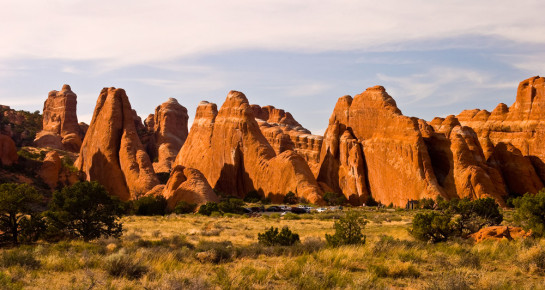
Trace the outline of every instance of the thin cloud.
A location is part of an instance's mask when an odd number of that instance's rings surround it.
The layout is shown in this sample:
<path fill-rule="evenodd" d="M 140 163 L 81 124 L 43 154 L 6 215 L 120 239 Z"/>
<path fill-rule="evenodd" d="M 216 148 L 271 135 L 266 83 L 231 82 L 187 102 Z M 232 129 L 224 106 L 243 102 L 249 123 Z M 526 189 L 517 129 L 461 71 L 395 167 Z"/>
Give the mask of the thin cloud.
<path fill-rule="evenodd" d="M 545 35 L 545 20 L 540 9 L 542 2 L 535 0 L 507 1 L 473 1 L 467 0 L 451 2 L 437 1 L 391 1 L 369 2 L 352 0 L 336 1 L 316 1 L 311 4 L 307 1 L 251 1 L 245 0 L 223 1 L 196 1 L 190 2 L 167 0 L 156 2 L 128 0 L 112 1 L 25 1 L 5 2 L 0 11 L 2 22 L 1 32 L 4 44 L 0 48 L 0 58 L 49 58 L 75 60 L 99 60 L 107 67 L 156 62 L 191 56 L 241 49 L 263 49 L 281 51 L 315 52 L 376 49 L 387 50 L 389 45 L 402 46 L 406 42 L 421 42 L 427 39 L 438 39 L 458 37 L 468 34 L 503 38 L 513 42 L 545 44 L 545 38 L 536 36 Z"/>

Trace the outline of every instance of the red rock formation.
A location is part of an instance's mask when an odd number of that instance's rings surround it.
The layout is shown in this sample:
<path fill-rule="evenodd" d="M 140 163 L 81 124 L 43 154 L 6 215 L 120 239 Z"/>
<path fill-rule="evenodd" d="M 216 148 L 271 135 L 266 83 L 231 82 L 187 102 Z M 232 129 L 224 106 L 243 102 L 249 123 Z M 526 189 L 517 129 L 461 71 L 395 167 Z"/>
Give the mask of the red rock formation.
<path fill-rule="evenodd" d="M 69 85 L 64 85 L 61 91 L 51 91 L 47 99 L 44 104 L 43 115 L 43 131 L 37 134 L 35 141 L 36 146 L 41 147 L 48 147 L 66 150 L 73 152 L 78 152 L 80 148 L 83 136 L 81 129 L 78 123 L 76 112 L 77 100 L 76 94 L 72 92 Z"/>
<path fill-rule="evenodd" d="M 159 106 L 155 110 L 155 114 L 149 115 L 145 122 L 145 125 L 148 131 L 153 133 L 154 137 L 154 156 L 157 156 L 158 161 L 153 164 L 156 172 L 170 172 L 172 165 L 179 151 L 187 138 L 188 132 L 188 118 L 187 109 L 179 104 L 177 100 L 173 98 L 169 98 L 169 100 Z"/>
<path fill-rule="evenodd" d="M 135 125 L 133 113 L 127 95 L 123 89 L 105 88 L 100 93 L 91 123 L 82 145 L 79 157 L 75 163 L 76 167 L 87 174 L 87 179 L 91 181 L 97 181 L 107 188 L 110 194 L 119 196 L 124 201 L 146 193 L 159 183 L 153 169 L 152 164 L 138 136 Z"/>
<path fill-rule="evenodd" d="M 176 166 L 172 171 L 168 182 L 161 193 L 167 200 L 167 207 L 169 210 L 173 210 L 178 202 L 184 201 L 190 204 L 194 204 L 201 205 L 207 202 L 219 202 L 219 199 L 211 187 L 202 173 L 198 170 L 181 166 Z"/>
<path fill-rule="evenodd" d="M 545 180 L 545 149 L 542 145 L 545 141 L 545 122 L 541 121 L 545 119 L 545 78 L 539 77 L 533 77 L 520 82 L 515 103 L 509 108 L 504 104 L 500 104 L 489 114 L 485 111 L 473 110 L 474 114 L 467 111 L 462 112 L 459 116 L 461 123 L 472 127 L 477 132 L 480 142 L 485 149 L 485 156 L 491 164 L 496 164 L 502 172 L 510 192 L 519 194 L 527 192 L 535 193 L 542 187 Z"/>
<path fill-rule="evenodd" d="M 469 236 L 477 243 L 488 240 L 515 240 L 523 238 L 527 238 L 531 236 L 531 231 L 527 232 L 523 230 L 523 229 L 519 227 L 499 226 L 493 226 L 489 227 L 483 228 L 477 232 Z"/>
<path fill-rule="evenodd" d="M 367 169 L 368 190 L 375 199 L 385 204 L 392 203 L 397 206 L 405 206 L 408 200 L 447 195 L 437 182 L 424 140 L 420 131 L 418 120 L 403 116 L 397 107 L 395 101 L 388 95 L 383 87 L 377 86 L 368 89 L 353 99 L 347 96 L 340 98 L 331 117 L 322 148 L 320 170 L 318 180 L 325 183 L 333 189 L 337 191 L 336 180 L 343 174 L 338 174 L 339 160 L 337 148 L 341 143 L 341 136 L 349 136 L 357 141 L 361 145 Z M 363 193 L 364 184 L 360 181 L 354 181 L 355 185 L 359 183 Z M 364 172 L 364 168 L 360 168 L 360 172 Z"/>
<path fill-rule="evenodd" d="M 31 146 L 36 136 L 36 132 L 42 131 L 42 115 L 37 111 L 33 113 L 21 110 L 15 110 L 7 106 L 0 105 L 0 133 L 8 136 L 16 143 L 16 147 Z"/>
<path fill-rule="evenodd" d="M 10 166 L 16 163 L 17 163 L 18 159 L 17 148 L 16 150 L 15 142 L 8 136 L 1 134 L 0 135 L 0 164 L 6 166 Z"/>
<path fill-rule="evenodd" d="M 293 117 L 290 113 L 272 106 L 266 106 L 262 107 L 254 104 L 251 108 L 263 134 L 278 155 L 287 150 L 295 151 L 305 159 L 309 165 L 314 175 L 317 175 L 321 147 L 323 136 L 312 135 L 310 131 L 301 126 Z"/>
<path fill-rule="evenodd" d="M 176 159 L 175 164 L 197 169 L 202 172 L 212 187 L 228 194 L 242 197 L 251 190 L 257 190 L 276 201 L 282 201 L 283 195 L 291 191 L 315 203 L 322 203 L 321 191 L 304 159 L 300 156 L 289 150 L 277 155 L 261 132 L 252 110 L 244 94 L 232 90 L 228 95 L 224 104 L 218 112 L 215 104 L 204 102 L 199 104 L 194 122 L 187 139 Z"/>

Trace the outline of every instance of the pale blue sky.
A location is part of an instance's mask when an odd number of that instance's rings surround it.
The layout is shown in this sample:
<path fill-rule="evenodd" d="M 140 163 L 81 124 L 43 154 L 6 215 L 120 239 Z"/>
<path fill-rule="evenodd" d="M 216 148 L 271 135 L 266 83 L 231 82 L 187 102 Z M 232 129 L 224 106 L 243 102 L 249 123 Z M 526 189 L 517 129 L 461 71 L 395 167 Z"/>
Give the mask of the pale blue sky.
<path fill-rule="evenodd" d="M 159 104 L 171 97 L 177 98 L 193 118 L 198 101 L 207 100 L 221 105 L 228 91 L 232 89 L 243 91 L 252 103 L 275 106 L 291 112 L 297 120 L 314 133 L 323 133 L 337 98 L 346 94 L 355 95 L 374 85 L 384 85 L 404 114 L 430 120 L 435 116 L 454 115 L 467 108 L 493 109 L 499 102 L 513 104 L 518 82 L 535 75 L 545 74 L 545 21 L 541 1 L 379 1 L 277 1 L 157 1 L 80 1 L 74 0 L 24 1 L 1 1 L 0 11 L 2 43 L 0 47 L 0 102 L 16 109 L 41 110 L 48 92 L 67 82 L 78 96 L 78 114 L 81 121 L 89 122 L 101 87 L 113 86 L 125 89 L 133 106 L 144 119 Z"/>

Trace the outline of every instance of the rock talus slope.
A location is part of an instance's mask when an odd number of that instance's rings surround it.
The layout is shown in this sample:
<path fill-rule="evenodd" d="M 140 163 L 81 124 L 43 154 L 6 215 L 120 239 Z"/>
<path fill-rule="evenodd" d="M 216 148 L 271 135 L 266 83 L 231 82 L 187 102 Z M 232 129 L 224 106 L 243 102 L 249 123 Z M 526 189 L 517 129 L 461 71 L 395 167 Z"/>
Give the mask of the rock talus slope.
<path fill-rule="evenodd" d="M 118 89 L 113 88 L 104 88 L 101 92 L 96 105 L 92 120 L 82 144 L 79 157 L 75 164 L 77 168 L 86 173 L 88 181 L 97 181 L 106 187 L 110 194 L 119 196 L 123 200 L 135 198 L 146 193 L 159 183 L 148 155 L 145 151 L 136 131 L 132 110 L 127 95 L 123 89 Z"/>
<path fill-rule="evenodd" d="M 302 157 L 290 150 L 277 155 L 261 132 L 252 110 L 245 95 L 239 92 L 230 91 L 219 112 L 216 105 L 208 102 L 201 102 L 198 106 L 194 122 L 186 141 L 178 155 L 175 164 L 197 169 L 202 172 L 211 186 L 227 194 L 242 197 L 251 190 L 257 190 L 265 196 L 271 197 L 275 201 L 281 201 L 284 195 L 290 191 L 315 203 L 322 203 L 322 192 L 312 174 L 306 162 Z"/>

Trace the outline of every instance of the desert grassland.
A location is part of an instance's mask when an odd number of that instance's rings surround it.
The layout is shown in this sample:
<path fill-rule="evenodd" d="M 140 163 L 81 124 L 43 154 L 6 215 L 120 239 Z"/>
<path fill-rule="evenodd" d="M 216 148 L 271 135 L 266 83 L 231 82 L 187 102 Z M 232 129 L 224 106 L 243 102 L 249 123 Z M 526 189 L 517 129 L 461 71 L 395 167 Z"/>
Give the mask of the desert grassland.
<path fill-rule="evenodd" d="M 229 289 L 334 289 L 338 288 L 365 289 L 539 289 L 545 287 L 545 240 L 504 241 L 475 244 L 469 241 L 457 240 L 435 244 L 429 244 L 414 240 L 407 231 L 415 211 L 381 211 L 365 210 L 364 214 L 369 221 L 365 229 L 367 240 L 365 245 L 329 248 L 325 245 L 324 234 L 333 232 L 334 219 L 339 213 L 301 215 L 301 219 L 282 219 L 278 216 L 249 218 L 240 216 L 209 217 L 197 215 L 175 215 L 152 217 L 123 217 L 125 232 L 121 239 L 108 238 L 87 243 L 82 241 L 66 241 L 53 244 L 44 243 L 16 248 L 0 250 L 0 285 L 5 289 L 196 289 L 208 288 Z M 288 226 L 301 237 L 301 243 L 291 247 L 267 247 L 257 244 L 257 234 L 271 226 Z"/>

